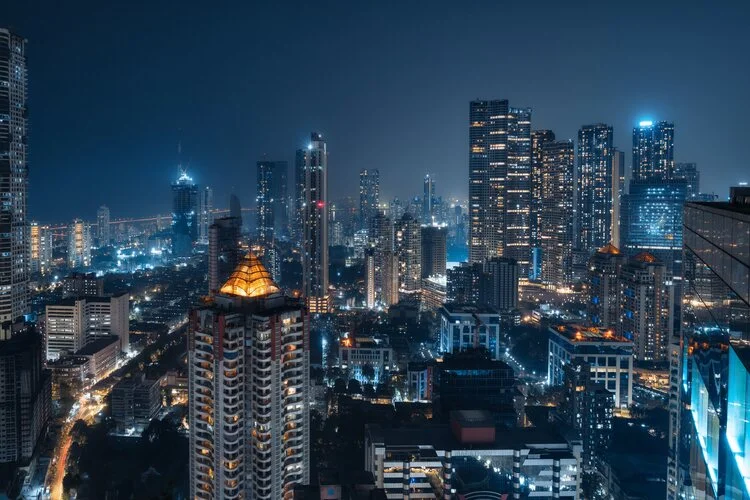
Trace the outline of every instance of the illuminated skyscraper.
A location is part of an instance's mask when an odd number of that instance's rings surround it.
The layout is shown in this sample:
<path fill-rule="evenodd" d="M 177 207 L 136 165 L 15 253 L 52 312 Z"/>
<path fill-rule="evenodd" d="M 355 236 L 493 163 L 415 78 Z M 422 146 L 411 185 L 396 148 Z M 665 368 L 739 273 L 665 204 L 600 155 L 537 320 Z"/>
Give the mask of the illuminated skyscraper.
<path fill-rule="evenodd" d="M 528 108 L 510 108 L 507 100 L 471 101 L 470 108 L 469 203 L 470 230 L 469 235 L 469 262 L 482 262 L 491 256 L 506 256 L 516 259 L 522 267 L 522 276 L 527 276 L 530 257 L 531 155 L 532 149 L 530 123 L 532 111 Z"/>
<path fill-rule="evenodd" d="M 83 268 L 88 267 L 91 263 L 91 245 L 90 226 L 80 219 L 76 219 L 68 228 L 68 266 L 71 268 Z"/>
<path fill-rule="evenodd" d="M 558 141 L 545 144 L 543 152 L 542 195 L 542 208 L 540 230 L 540 242 L 542 249 L 542 279 L 545 283 L 556 286 L 570 284 L 572 277 L 572 257 L 574 237 L 574 192 L 575 188 L 574 165 L 574 151 L 572 141 Z"/>
<path fill-rule="evenodd" d="M 359 229 L 368 229 L 371 220 L 379 210 L 379 205 L 380 201 L 379 194 L 379 171 L 376 169 L 364 169 L 360 171 L 359 198 L 359 221 L 360 219 Z"/>
<path fill-rule="evenodd" d="M 292 498 L 295 484 L 309 484 L 310 452 L 309 411 L 309 316 L 299 300 L 285 297 L 256 256 L 248 253 L 210 302 L 191 311 L 188 335 L 189 405 L 190 432 L 189 451 L 191 499 L 238 499 L 274 500 Z"/>
<path fill-rule="evenodd" d="M 172 184 L 172 253 L 177 256 L 188 256 L 192 250 L 192 244 L 198 239 L 198 188 L 193 182 L 192 178 L 188 176 L 186 171 L 180 167 L 180 175 L 177 181 Z"/>
<path fill-rule="evenodd" d="M 328 283 L 329 285 L 328 230 L 327 160 L 328 155 L 325 141 L 320 133 L 312 132 L 311 141 L 305 153 L 304 176 L 305 180 L 303 214 L 303 226 L 304 230 L 302 262 L 303 274 L 303 293 L 311 313 L 326 313 L 329 309 Z"/>
<path fill-rule="evenodd" d="M 500 312 L 506 312 L 518 309 L 519 264 L 514 260 L 504 257 L 494 257 L 485 261 L 484 268 L 482 302 L 486 304 Z"/>
<path fill-rule="evenodd" d="M 376 298 L 375 275 L 375 264 L 374 251 L 372 248 L 368 248 L 365 252 L 365 304 L 368 309 L 372 309 L 375 305 Z"/>
<path fill-rule="evenodd" d="M 423 224 L 430 224 L 434 215 L 435 193 L 435 183 L 434 178 L 427 174 L 424 179 L 423 187 L 422 208 L 422 215 L 421 215 Z"/>
<path fill-rule="evenodd" d="M 294 175 L 293 211 L 292 236 L 295 243 L 301 246 L 304 234 L 304 224 L 305 188 L 306 171 L 305 167 L 306 149 L 298 149 L 295 154 Z"/>
<path fill-rule="evenodd" d="M 288 199 L 287 188 L 288 165 L 287 161 L 273 161 L 263 160 L 257 162 L 257 207 L 258 213 L 257 228 L 260 241 L 268 244 L 277 238 L 288 235 L 287 224 L 287 203 Z"/>
<path fill-rule="evenodd" d="M 611 242 L 615 247 L 620 248 L 621 242 L 621 228 L 622 206 L 624 200 L 625 184 L 625 156 L 624 151 L 620 151 L 615 148 L 613 149 L 612 174 L 612 217 Z"/>
<path fill-rule="evenodd" d="M 543 150 L 546 144 L 555 141 L 555 134 L 550 130 L 538 130 L 531 133 L 531 192 L 530 215 L 530 231 L 531 261 L 529 267 L 529 278 L 533 280 L 539 280 L 541 277 L 541 241 L 540 234 L 542 207 L 543 155 Z"/>
<path fill-rule="evenodd" d="M 27 216 L 28 171 L 27 166 L 27 73 L 25 51 L 26 40 L 6 29 L 0 28 L 0 103 L 0 248 L 0 322 L 12 320 L 28 312 L 28 300 L 29 250 Z"/>
<path fill-rule="evenodd" d="M 52 256 L 52 233 L 49 226 L 41 226 L 36 222 L 30 223 L 30 269 L 32 273 L 40 273 L 45 274 L 50 271 Z"/>
<path fill-rule="evenodd" d="M 672 280 L 668 275 L 665 265 L 653 255 L 643 251 L 632 258 L 622 266 L 619 278 L 619 295 L 620 307 L 619 334 L 634 342 L 634 356 L 638 361 L 659 362 L 668 360 L 668 346 L 672 338 L 674 327 L 673 317 L 674 307 L 674 288 Z"/>
<path fill-rule="evenodd" d="M 447 246 L 447 229 L 446 225 L 431 224 L 429 225 L 422 225 L 421 230 L 421 277 L 426 278 L 433 276 L 445 276 L 446 270 Z"/>
<path fill-rule="evenodd" d="M 209 228 L 213 222 L 213 190 L 209 187 L 203 187 L 198 192 L 198 241 L 202 244 L 208 244 L 209 232 Z"/>
<path fill-rule="evenodd" d="M 399 273 L 399 289 L 402 294 L 411 294 L 419 292 L 421 288 L 421 252 L 422 248 L 421 239 L 421 228 L 419 223 L 412 215 L 407 213 L 394 224 L 395 228 L 394 239 L 394 250 L 398 259 Z"/>
<path fill-rule="evenodd" d="M 673 123 L 662 121 L 655 123 L 648 121 L 642 121 L 633 130 L 633 179 L 637 181 L 672 180 L 675 166 L 674 159 L 674 127 Z"/>
<path fill-rule="evenodd" d="M 612 167 L 613 159 L 613 133 L 611 125 L 595 124 L 582 126 L 578 133 L 577 204 L 578 238 L 579 248 L 587 252 L 591 252 L 610 243 L 612 236 L 613 192 Z"/>
<path fill-rule="evenodd" d="M 110 220 L 110 211 L 108 207 L 102 204 L 97 211 L 97 243 L 99 247 L 107 246 L 111 243 Z"/>
<path fill-rule="evenodd" d="M 588 306 L 589 318 L 594 325 L 606 328 L 619 328 L 620 309 L 619 292 L 619 278 L 622 265 L 627 261 L 626 256 L 614 245 L 608 244 L 597 251 L 589 260 L 588 285 Z"/>

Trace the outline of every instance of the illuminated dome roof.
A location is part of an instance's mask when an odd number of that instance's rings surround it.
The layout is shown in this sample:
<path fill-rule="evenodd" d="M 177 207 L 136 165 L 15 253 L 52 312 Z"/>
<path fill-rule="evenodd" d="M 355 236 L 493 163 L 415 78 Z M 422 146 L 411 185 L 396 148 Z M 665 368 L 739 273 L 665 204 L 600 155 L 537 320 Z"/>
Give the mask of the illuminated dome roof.
<path fill-rule="evenodd" d="M 605 246 L 599 249 L 597 253 L 606 254 L 611 254 L 616 255 L 620 254 L 620 250 L 615 246 L 611 243 L 610 243 Z"/>
<path fill-rule="evenodd" d="M 270 274 L 257 257 L 252 252 L 248 252 L 235 269 L 229 278 L 220 289 L 220 293 L 244 297 L 257 297 L 266 296 L 280 291 L 279 287 L 272 279 Z"/>
<path fill-rule="evenodd" d="M 658 262 L 658 260 L 653 254 L 644 251 L 640 253 L 633 257 L 633 260 L 640 262 L 649 263 L 654 263 Z"/>

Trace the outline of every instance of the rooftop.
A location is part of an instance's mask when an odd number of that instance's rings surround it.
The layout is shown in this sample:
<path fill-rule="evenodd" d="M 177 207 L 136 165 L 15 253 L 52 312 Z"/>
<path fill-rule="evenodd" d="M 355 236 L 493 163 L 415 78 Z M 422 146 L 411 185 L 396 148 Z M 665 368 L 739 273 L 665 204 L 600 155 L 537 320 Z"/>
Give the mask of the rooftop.
<path fill-rule="evenodd" d="M 235 269 L 229 278 L 220 289 L 220 293 L 230 295 L 245 297 L 260 297 L 269 295 L 280 292 L 280 288 L 272 279 L 270 274 L 257 256 L 249 251 Z"/>
<path fill-rule="evenodd" d="M 597 253 L 604 254 L 610 254 L 617 255 L 621 253 L 619 249 L 611 243 L 610 243 L 605 246 L 599 249 Z"/>
<path fill-rule="evenodd" d="M 490 307 L 473 304 L 445 303 L 441 308 L 444 309 L 450 314 L 499 314 L 496 310 Z"/>
<path fill-rule="evenodd" d="M 93 355 L 109 346 L 114 343 L 119 342 L 119 337 L 115 335 L 99 338 L 89 343 L 77 351 L 75 354 L 81 356 Z"/>
<path fill-rule="evenodd" d="M 627 339 L 619 335 L 612 329 L 580 325 L 578 324 L 562 324 L 550 328 L 551 331 L 571 342 L 594 342 L 629 343 L 633 343 Z"/>

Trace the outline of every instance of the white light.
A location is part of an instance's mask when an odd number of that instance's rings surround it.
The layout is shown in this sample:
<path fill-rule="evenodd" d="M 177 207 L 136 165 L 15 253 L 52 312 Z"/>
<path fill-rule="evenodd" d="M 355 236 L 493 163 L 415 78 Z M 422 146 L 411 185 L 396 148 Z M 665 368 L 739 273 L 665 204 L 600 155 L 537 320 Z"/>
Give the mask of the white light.
<path fill-rule="evenodd" d="M 653 123 L 654 122 L 646 120 L 648 121 L 643 121 L 639 122 L 639 126 L 642 127 L 649 127 L 653 125 Z"/>

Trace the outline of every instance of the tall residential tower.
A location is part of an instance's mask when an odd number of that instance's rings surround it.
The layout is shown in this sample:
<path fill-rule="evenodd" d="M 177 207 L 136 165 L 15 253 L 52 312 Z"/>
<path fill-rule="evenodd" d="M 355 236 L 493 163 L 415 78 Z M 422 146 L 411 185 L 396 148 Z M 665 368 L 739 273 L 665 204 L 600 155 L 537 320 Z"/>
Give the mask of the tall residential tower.
<path fill-rule="evenodd" d="M 327 160 L 328 156 L 326 145 L 321 134 L 314 131 L 311 135 L 311 141 L 304 153 L 304 203 L 302 207 L 303 215 L 303 239 L 302 243 L 303 253 L 302 257 L 303 271 L 303 293 L 311 313 L 321 313 L 328 312 L 329 306 L 328 285 L 329 281 L 328 234 Z"/>

